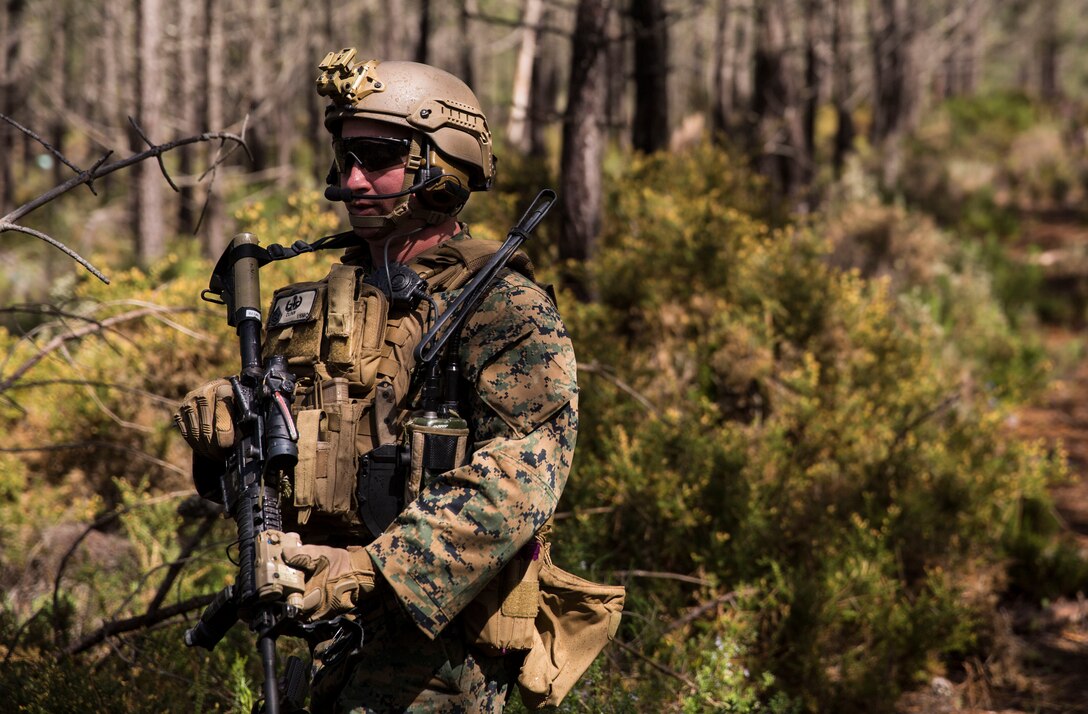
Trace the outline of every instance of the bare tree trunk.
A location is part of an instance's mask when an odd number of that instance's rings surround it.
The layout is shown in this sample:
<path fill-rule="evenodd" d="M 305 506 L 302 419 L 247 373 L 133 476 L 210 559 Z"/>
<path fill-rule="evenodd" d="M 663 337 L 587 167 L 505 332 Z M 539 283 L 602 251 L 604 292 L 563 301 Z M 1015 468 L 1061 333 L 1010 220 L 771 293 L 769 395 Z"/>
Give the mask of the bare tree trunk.
<path fill-rule="evenodd" d="M 647 153 L 652 153 L 667 147 L 669 139 L 668 110 L 668 31 L 664 6 L 661 0 L 631 0 L 629 14 L 632 21 L 634 36 L 634 74 L 636 95 L 633 121 L 632 142 L 635 149 Z"/>
<path fill-rule="evenodd" d="M 873 144 L 880 149 L 883 163 L 882 180 L 884 186 L 890 188 L 897 184 L 901 167 L 900 140 L 902 133 L 912 124 L 914 103 L 917 99 L 913 81 L 916 68 L 913 61 L 914 23 L 908 0 L 870 0 L 869 9 L 870 34 L 873 52 L 873 113 L 872 134 Z"/>
<path fill-rule="evenodd" d="M 543 39 L 543 44 L 538 41 L 537 54 L 533 66 L 532 90 L 528 121 L 529 155 L 536 158 L 544 158 L 547 152 L 545 129 L 554 120 L 560 88 L 559 71 L 556 58 L 557 52 L 548 50 L 547 45 L 555 40 Z M 540 21 L 546 22 L 551 14 L 546 10 Z"/>
<path fill-rule="evenodd" d="M 6 47 L 0 46 L 0 112 L 11 117 L 20 103 L 21 84 L 17 80 L 16 73 L 19 54 L 24 0 L 4 0 L 3 13 L 0 17 L 0 37 L 6 42 Z M 5 123 L 0 127 L 0 187 L 0 209 L 4 212 L 14 206 L 14 190 L 13 159 L 15 144 L 15 134 L 13 128 Z"/>
<path fill-rule="evenodd" d="M 580 269 L 593 255 L 600 226 L 602 199 L 601 163 L 604 149 L 605 137 L 601 124 L 606 93 L 606 34 L 609 16 L 608 0 L 579 0 L 576 12 L 567 107 L 564 120 L 561 162 L 561 230 L 559 242 L 560 260 L 576 263 L 564 276 L 564 282 L 583 299 L 590 298 L 592 291 Z"/>
<path fill-rule="evenodd" d="M 715 37 L 711 123 L 714 139 L 727 136 L 736 125 L 735 112 L 734 64 L 737 56 L 737 12 L 732 0 L 718 0 Z"/>
<path fill-rule="evenodd" d="M 271 27 L 271 20 L 267 0 L 246 0 L 246 25 L 251 31 L 247 33 L 246 52 L 248 59 L 247 65 L 251 67 L 259 67 L 271 62 L 266 50 L 267 39 L 266 34 Z M 256 131 L 247 134 L 246 140 L 252 160 L 252 171 L 263 171 L 269 167 L 268 148 L 267 144 L 268 132 Z M 244 98 L 243 105 L 251 121 L 255 121 L 259 104 L 262 99 L 268 100 L 267 87 L 259 87 L 247 81 L 241 94 Z M 268 108 L 262 107 L 262 115 Z"/>
<path fill-rule="evenodd" d="M 605 135 L 629 137 L 629 120 L 626 102 L 629 95 L 629 78 L 628 44 L 620 39 L 631 32 L 627 26 L 628 16 L 619 12 L 610 12 L 617 0 L 603 0 L 608 7 L 608 15 L 604 32 L 604 62 L 607 69 L 605 73 L 604 109 L 602 117 Z"/>
<path fill-rule="evenodd" d="M 796 86 L 796 73 L 791 69 L 788 56 L 789 40 L 786 8 L 783 0 L 765 0 L 755 5 L 756 40 L 753 102 L 754 136 L 761 171 L 770 181 L 779 197 L 792 201 L 796 199 L 803 180 L 802 168 L 808 160 L 805 151 L 799 93 Z"/>
<path fill-rule="evenodd" d="M 162 10 L 160 0 L 136 0 L 137 26 L 136 116 L 139 124 L 149 136 L 163 133 L 162 114 L 164 75 L 158 52 L 162 36 Z M 132 203 L 134 219 L 133 224 L 136 228 L 136 251 L 138 262 L 146 267 L 165 254 L 166 231 L 163 213 L 163 182 L 156 162 L 144 161 L 133 166 L 134 175 Z M 146 142 L 133 131 L 130 143 L 135 152 L 147 147 Z"/>
<path fill-rule="evenodd" d="M 205 0 L 204 10 L 207 25 L 206 42 L 204 123 L 206 130 L 213 131 L 222 129 L 224 121 L 223 106 L 225 51 L 225 37 L 223 25 L 223 4 L 214 0 Z M 215 183 L 210 184 L 206 198 L 204 212 L 201 223 L 204 234 L 202 243 L 204 255 L 214 258 L 221 252 L 225 244 L 225 231 L 222 201 Z M 209 163 L 214 159 L 216 149 L 213 144 L 209 149 Z"/>
<path fill-rule="evenodd" d="M 419 24 L 419 31 L 415 53 L 415 61 L 426 64 L 429 56 L 429 42 L 431 31 L 430 25 L 431 15 L 431 4 L 430 0 L 421 0 Z"/>
<path fill-rule="evenodd" d="M 52 96 L 52 101 L 56 107 L 68 107 L 74 109 L 68 100 L 72 92 L 71 85 L 75 83 L 68 82 L 70 51 L 68 39 L 72 35 L 71 28 L 72 17 L 64 3 L 58 3 L 53 9 L 56 14 L 51 16 L 52 32 L 52 40 L 50 49 L 51 59 L 48 63 L 48 70 L 51 76 L 49 82 L 49 91 Z M 47 121 L 49 142 L 63 155 L 65 148 L 65 121 L 60 111 L 52 112 Z M 67 168 L 59 161 L 53 160 L 52 165 L 53 184 L 58 185 L 65 181 Z"/>
<path fill-rule="evenodd" d="M 832 85 L 832 100 L 836 116 L 836 131 L 833 144 L 832 161 L 835 177 L 841 177 L 846 156 L 852 149 L 856 134 L 850 98 L 853 90 L 853 67 L 852 38 L 854 34 L 853 0 L 834 0 L 832 24 L 832 52 L 833 62 Z"/>
<path fill-rule="evenodd" d="M 469 87 L 476 88 L 475 79 L 475 67 L 476 63 L 475 52 L 475 42 L 471 41 L 472 35 L 472 28 L 471 17 L 479 13 L 478 0 L 460 0 L 459 26 L 462 40 L 460 44 L 460 76 Z"/>
<path fill-rule="evenodd" d="M 276 160 L 279 167 L 291 166 L 294 147 L 297 139 L 297 134 L 292 120 L 294 116 L 293 106 L 284 106 L 273 112 L 273 139 L 276 149 Z M 277 0 L 271 9 L 276 26 L 276 47 L 282 47 L 294 39 L 296 22 L 291 13 L 284 10 L 284 0 Z M 282 170 L 277 179 L 277 183 L 282 189 L 288 185 L 290 172 Z M 294 77 L 300 70 L 291 60 L 280 60 L 288 63 L 286 70 Z M 324 177 L 322 162 L 323 157 L 318 156 L 316 163 L 320 178 Z M 305 70 L 311 73 L 317 72 L 308 65 Z M 320 58 L 315 58 L 313 65 L 315 67 Z M 304 41 L 300 46 L 306 48 Z"/>
<path fill-rule="evenodd" d="M 529 146 L 529 107 L 531 99 L 534 62 L 536 57 L 539 32 L 538 27 L 542 18 L 544 7 L 543 0 L 526 0 L 522 22 L 524 26 L 521 31 L 522 39 L 517 57 L 515 69 L 511 111 L 507 129 L 507 139 L 511 146 L 523 153 L 527 153 Z"/>
<path fill-rule="evenodd" d="M 323 0 L 321 12 L 308 13 L 314 25 L 310 28 L 309 39 L 309 56 L 319 61 L 327 52 L 338 48 L 332 46 L 332 38 L 336 35 L 333 22 L 334 8 L 333 0 Z M 329 149 L 329 133 L 324 129 L 323 119 L 326 100 L 311 89 L 307 95 L 307 106 L 311 107 L 308 113 L 309 127 L 309 142 L 316 156 L 331 157 Z M 387 20 L 392 22 L 404 14 L 399 12 L 383 13 Z M 388 54 L 377 59 L 393 59 Z"/>
<path fill-rule="evenodd" d="M 199 49 L 197 38 L 202 37 L 198 16 L 200 5 L 193 2 L 182 2 L 178 4 L 179 42 L 178 52 L 180 73 L 179 82 L 179 94 L 174 103 L 176 113 L 180 118 L 183 134 L 198 130 L 197 111 L 197 96 L 199 79 L 197 57 Z M 195 195 L 193 186 L 187 184 L 180 187 L 178 207 L 178 231 L 187 234 L 193 232 L 195 221 Z M 189 146 L 179 152 L 179 171 L 184 176 L 192 175 L 194 168 L 193 153 Z"/>
<path fill-rule="evenodd" d="M 1048 0 L 1039 4 L 1040 16 L 1040 35 L 1038 45 L 1039 73 L 1039 87 L 1041 96 L 1048 100 L 1057 100 L 1061 94 L 1059 75 L 1059 58 L 1061 46 L 1058 21 L 1060 8 L 1060 0 Z"/>
<path fill-rule="evenodd" d="M 988 6 L 979 0 L 966 0 L 967 4 L 965 11 L 966 15 L 964 21 L 962 62 L 961 73 L 961 91 L 965 94 L 971 94 L 976 93 L 979 81 L 981 62 L 981 46 L 982 26 Z"/>
<path fill-rule="evenodd" d="M 737 17 L 736 31 L 734 36 L 736 47 L 733 57 L 731 86 L 733 91 L 732 104 L 735 113 L 751 105 L 754 89 L 754 61 L 755 9 L 753 4 L 754 0 L 734 0 L 735 13 Z"/>
<path fill-rule="evenodd" d="M 799 98 L 801 102 L 802 148 L 804 160 L 798 167 L 801 183 L 807 187 L 811 185 L 814 172 L 816 117 L 820 99 L 820 62 L 818 40 L 822 23 L 819 8 L 819 0 L 803 0 L 804 38 L 804 87 Z"/>

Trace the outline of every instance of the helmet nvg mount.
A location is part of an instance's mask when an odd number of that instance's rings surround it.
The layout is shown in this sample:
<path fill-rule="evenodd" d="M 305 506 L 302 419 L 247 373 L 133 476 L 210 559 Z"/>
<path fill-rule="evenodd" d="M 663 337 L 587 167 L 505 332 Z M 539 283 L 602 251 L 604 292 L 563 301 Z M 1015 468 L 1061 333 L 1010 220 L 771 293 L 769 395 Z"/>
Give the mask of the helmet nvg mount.
<path fill-rule="evenodd" d="M 415 62 L 370 60 L 355 63 L 356 49 L 348 48 L 327 54 L 320 64 L 316 87 L 319 95 L 328 97 L 332 103 L 325 110 L 325 126 L 333 135 L 333 142 L 340 141 L 342 123 L 348 118 L 365 118 L 409 128 L 412 135 L 401 198 L 392 212 L 383 216 L 351 216 L 352 226 L 376 230 L 375 237 L 413 231 L 424 226 L 440 224 L 460 212 L 471 191 L 488 190 L 494 180 L 495 160 L 492 152 L 491 135 L 478 99 L 465 82 L 442 70 Z M 340 182 L 335 164 L 327 180 L 335 186 Z M 341 200 L 351 200 L 341 190 Z"/>

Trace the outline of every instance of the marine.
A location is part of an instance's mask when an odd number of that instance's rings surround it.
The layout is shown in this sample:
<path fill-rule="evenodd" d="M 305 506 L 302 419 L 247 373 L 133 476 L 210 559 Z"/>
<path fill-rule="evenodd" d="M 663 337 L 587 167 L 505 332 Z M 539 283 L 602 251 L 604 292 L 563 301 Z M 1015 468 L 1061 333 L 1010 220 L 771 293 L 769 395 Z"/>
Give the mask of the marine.
<path fill-rule="evenodd" d="M 515 682 L 529 706 L 557 703 L 616 629 L 623 598 L 622 589 L 590 584 L 553 567 L 546 535 L 570 471 L 578 428 L 577 366 L 571 341 L 549 291 L 536 282 L 531 262 L 519 251 L 501 271 L 436 361 L 420 363 L 415 348 L 499 246 L 476 238 L 456 217 L 473 192 L 489 190 L 496 174 L 492 138 L 478 98 L 461 80 L 437 68 L 410 62 L 359 61 L 351 48 L 329 53 L 320 64 L 316 90 L 330 101 L 324 116 L 334 149 L 326 197 L 343 202 L 352 230 L 336 238 L 349 248 L 323 281 L 286 286 L 274 294 L 264 342 L 265 354 L 283 354 L 299 385 L 291 410 L 298 425 L 299 460 L 285 499 L 285 523 L 304 543 L 282 549 L 285 563 L 306 573 L 300 612 L 310 622 L 348 613 L 362 623 L 367 639 L 357 655 L 316 670 L 311 711 L 390 712 L 501 712 Z M 197 456 L 221 460 L 233 441 L 230 419 L 231 393 L 224 380 L 215 380 L 189 393 L 174 420 Z M 573 591 L 595 615 L 573 623 L 563 615 Z M 574 667 L 556 668 L 556 648 L 566 648 Z"/>

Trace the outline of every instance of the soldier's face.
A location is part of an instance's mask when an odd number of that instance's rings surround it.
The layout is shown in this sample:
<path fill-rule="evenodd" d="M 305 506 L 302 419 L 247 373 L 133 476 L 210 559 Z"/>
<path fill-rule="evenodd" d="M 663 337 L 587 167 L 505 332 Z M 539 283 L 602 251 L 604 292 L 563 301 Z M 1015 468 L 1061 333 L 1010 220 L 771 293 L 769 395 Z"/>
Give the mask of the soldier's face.
<path fill-rule="evenodd" d="M 340 185 L 357 193 L 382 194 L 393 194 L 402 190 L 406 165 L 403 160 L 390 163 L 395 143 L 390 141 L 388 146 L 372 143 L 368 153 L 368 142 L 364 139 L 409 139 L 412 133 L 406 128 L 367 119 L 352 118 L 345 120 L 340 133 L 345 147 L 352 147 L 352 139 L 362 140 L 355 143 L 357 156 L 350 157 L 345 163 L 347 170 L 340 171 Z M 346 203 L 350 215 L 365 216 L 380 216 L 392 212 L 399 198 L 373 199 L 357 198 Z M 355 232 L 363 238 L 374 231 L 356 227 Z M 404 152 L 407 159 L 407 147 Z"/>

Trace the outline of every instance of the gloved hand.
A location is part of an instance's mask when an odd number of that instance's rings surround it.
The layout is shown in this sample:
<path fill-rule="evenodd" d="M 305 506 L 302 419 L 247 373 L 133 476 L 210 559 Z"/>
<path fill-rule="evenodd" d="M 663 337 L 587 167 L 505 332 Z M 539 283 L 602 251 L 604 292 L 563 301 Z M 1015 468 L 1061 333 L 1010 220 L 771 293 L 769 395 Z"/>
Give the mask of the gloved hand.
<path fill-rule="evenodd" d="M 282 552 L 285 564 L 307 573 L 301 608 L 302 614 L 310 621 L 322 620 L 351 610 L 367 595 L 374 590 L 376 581 L 375 568 L 368 552 L 362 547 L 352 546 L 345 549 L 311 545 L 293 546 L 285 545 Z"/>
<path fill-rule="evenodd" d="M 234 399 L 230 382 L 226 379 L 215 379 L 188 393 L 184 398 L 181 406 L 174 416 L 175 424 L 183 437 L 196 454 L 213 459 L 224 459 L 234 443 L 235 437 L 233 421 L 231 415 Z"/>

